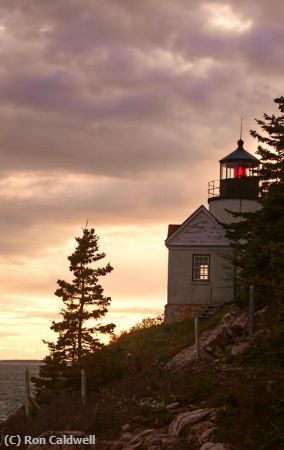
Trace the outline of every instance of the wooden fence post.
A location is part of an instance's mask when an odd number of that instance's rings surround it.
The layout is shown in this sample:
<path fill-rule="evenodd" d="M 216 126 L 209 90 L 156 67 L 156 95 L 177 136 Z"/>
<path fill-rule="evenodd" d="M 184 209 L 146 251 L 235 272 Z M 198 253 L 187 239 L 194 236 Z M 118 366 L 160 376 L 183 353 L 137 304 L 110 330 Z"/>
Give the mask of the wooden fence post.
<path fill-rule="evenodd" d="M 254 286 L 252 285 L 250 285 L 249 290 L 249 338 L 251 338 L 254 332 L 254 312 L 255 308 L 254 301 Z"/>
<path fill-rule="evenodd" d="M 27 418 L 31 417 L 30 416 L 30 377 L 29 370 L 27 367 L 25 370 L 25 413 Z"/>
<path fill-rule="evenodd" d="M 86 403 L 86 392 L 87 388 L 86 383 L 86 373 L 85 369 L 81 369 L 81 397 L 82 403 L 85 407 Z"/>
<path fill-rule="evenodd" d="M 195 330 L 195 337 L 196 355 L 196 360 L 199 361 L 200 357 L 200 351 L 199 334 L 199 318 L 197 315 L 194 320 Z"/>
<path fill-rule="evenodd" d="M 129 373 L 132 374 L 136 371 L 135 370 L 134 358 L 133 354 L 129 352 L 128 354 L 127 352 L 127 365 Z"/>

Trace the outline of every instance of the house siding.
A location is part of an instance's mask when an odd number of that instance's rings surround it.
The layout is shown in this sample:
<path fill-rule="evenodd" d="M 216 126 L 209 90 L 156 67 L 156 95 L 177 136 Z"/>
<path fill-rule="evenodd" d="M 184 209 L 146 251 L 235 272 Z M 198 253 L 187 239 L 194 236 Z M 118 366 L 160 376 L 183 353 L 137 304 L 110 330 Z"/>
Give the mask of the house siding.
<path fill-rule="evenodd" d="M 189 248 L 175 248 L 169 249 L 168 276 L 168 304 L 222 304 L 233 300 L 233 269 L 230 261 L 232 254 L 231 248 L 223 247 L 193 247 Z M 192 281 L 192 267 L 193 255 L 210 255 L 209 281 Z"/>

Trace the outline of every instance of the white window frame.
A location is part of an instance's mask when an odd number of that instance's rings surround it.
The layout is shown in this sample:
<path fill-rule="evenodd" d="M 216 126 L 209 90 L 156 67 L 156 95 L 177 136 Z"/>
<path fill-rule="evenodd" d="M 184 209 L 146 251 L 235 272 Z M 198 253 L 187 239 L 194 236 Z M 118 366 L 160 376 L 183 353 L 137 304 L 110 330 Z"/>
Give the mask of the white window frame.
<path fill-rule="evenodd" d="M 192 267 L 192 281 L 199 282 L 206 282 L 210 281 L 210 255 L 206 254 L 193 254 Z"/>

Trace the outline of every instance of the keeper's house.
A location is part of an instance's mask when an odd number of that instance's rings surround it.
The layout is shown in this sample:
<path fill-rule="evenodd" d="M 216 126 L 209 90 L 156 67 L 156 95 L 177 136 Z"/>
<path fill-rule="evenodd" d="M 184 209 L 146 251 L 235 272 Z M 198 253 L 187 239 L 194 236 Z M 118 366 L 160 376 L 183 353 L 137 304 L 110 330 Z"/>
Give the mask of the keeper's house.
<path fill-rule="evenodd" d="M 167 323 L 195 317 L 195 315 L 209 306 L 214 307 L 234 300 L 234 269 L 232 263 L 232 250 L 229 241 L 226 237 L 222 223 L 229 223 L 237 220 L 226 210 L 240 212 L 253 212 L 261 207 L 258 201 L 258 179 L 254 175 L 254 171 L 259 165 L 259 160 L 243 148 L 243 140 L 239 139 L 238 148 L 227 156 L 220 160 L 220 180 L 209 182 L 208 197 L 209 210 L 202 205 L 180 225 L 170 224 L 168 228 L 168 235 L 165 243 L 169 251 L 168 268 L 168 297 L 165 309 L 165 319 Z"/>

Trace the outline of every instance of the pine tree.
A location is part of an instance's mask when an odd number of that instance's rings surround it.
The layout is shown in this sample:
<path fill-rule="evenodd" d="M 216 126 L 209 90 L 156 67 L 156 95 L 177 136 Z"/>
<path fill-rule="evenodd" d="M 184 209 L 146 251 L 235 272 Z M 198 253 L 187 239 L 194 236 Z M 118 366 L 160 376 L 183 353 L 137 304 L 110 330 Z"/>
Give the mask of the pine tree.
<path fill-rule="evenodd" d="M 256 120 L 257 123 L 266 134 L 266 137 L 253 130 L 251 131 L 251 135 L 261 143 L 258 147 L 257 154 L 261 156 L 261 168 L 258 173 L 261 181 L 260 190 L 263 197 L 273 185 L 284 182 L 284 97 L 282 96 L 274 100 L 282 114 L 277 117 L 274 115 L 270 115 L 264 114 L 264 120 Z M 263 146 L 265 143 L 266 147 Z"/>
<path fill-rule="evenodd" d="M 259 305 L 274 301 L 283 302 L 284 282 L 283 276 L 284 262 L 284 155 L 284 96 L 274 100 L 282 114 L 278 116 L 264 114 L 264 120 L 255 120 L 266 135 L 251 130 L 251 135 L 260 142 L 257 153 L 261 158 L 261 167 L 258 173 L 260 181 L 260 201 L 263 208 L 253 213 L 241 214 L 243 221 L 229 225 L 227 232 L 228 237 L 234 240 L 236 258 L 235 262 L 240 276 L 239 284 L 247 290 L 249 285 L 255 285 L 256 295 Z"/>
<path fill-rule="evenodd" d="M 99 277 L 104 276 L 111 272 L 113 269 L 109 263 L 105 266 L 100 268 L 93 268 L 92 264 L 104 258 L 106 253 L 100 253 L 98 244 L 99 238 L 96 234 L 94 229 L 84 228 L 82 237 L 75 237 L 78 244 L 73 254 L 67 258 L 70 262 L 70 270 L 73 274 L 73 279 L 70 283 L 61 279 L 57 281 L 59 287 L 54 294 L 61 298 L 64 304 L 60 312 L 62 320 L 57 322 L 53 321 L 50 328 L 58 334 L 57 342 L 46 342 L 49 348 L 51 356 L 59 360 L 71 360 L 75 362 L 80 362 L 81 358 L 93 352 L 102 347 L 102 344 L 99 338 L 100 334 L 112 334 L 115 326 L 113 323 L 103 325 L 97 322 L 108 313 L 107 312 L 112 298 L 103 296 L 103 289 L 99 282 Z"/>
<path fill-rule="evenodd" d="M 80 372 L 80 366 L 84 363 L 83 359 L 103 347 L 102 343 L 99 338 L 102 334 L 112 334 L 115 327 L 113 323 L 102 325 L 98 321 L 106 315 L 112 298 L 103 296 L 103 289 L 99 282 L 99 277 L 109 274 L 113 269 L 109 263 L 100 268 L 94 268 L 92 264 L 99 261 L 105 257 L 105 253 L 99 253 L 99 238 L 93 229 L 84 228 L 82 237 L 75 238 L 78 244 L 73 254 L 68 257 L 70 264 L 70 271 L 74 274 L 71 282 L 58 280 L 58 288 L 54 294 L 63 300 L 63 306 L 60 312 L 62 320 L 52 322 L 51 329 L 58 334 L 56 342 L 43 341 L 48 345 L 50 354 L 43 359 L 45 364 L 40 367 L 39 376 L 33 378 L 39 400 L 47 400 L 51 397 L 61 395 L 67 392 L 74 392 L 79 388 Z M 72 367 L 67 364 L 68 359 L 73 362 Z"/>

